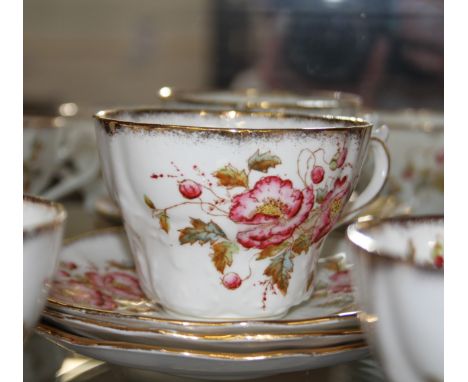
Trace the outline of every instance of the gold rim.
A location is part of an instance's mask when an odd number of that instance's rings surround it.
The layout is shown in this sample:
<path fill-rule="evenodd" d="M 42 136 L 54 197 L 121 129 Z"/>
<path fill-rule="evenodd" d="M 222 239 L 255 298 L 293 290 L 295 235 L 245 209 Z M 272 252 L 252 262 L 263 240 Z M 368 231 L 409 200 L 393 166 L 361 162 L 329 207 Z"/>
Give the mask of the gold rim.
<path fill-rule="evenodd" d="M 63 343 L 64 342 L 72 345 L 85 346 L 110 347 L 115 349 L 128 350 L 137 350 L 156 351 L 167 354 L 179 355 L 185 357 L 203 357 L 211 359 L 219 359 L 244 360 L 249 361 L 270 358 L 278 358 L 286 356 L 301 355 L 309 355 L 316 356 L 329 355 L 354 350 L 367 349 L 367 344 L 363 341 L 357 341 L 349 344 L 327 347 L 296 349 L 290 349 L 278 351 L 251 352 L 245 353 L 218 352 L 188 349 L 183 349 L 169 348 L 143 344 L 136 344 L 120 341 L 98 340 L 77 336 L 48 325 L 40 323 L 36 329 L 38 333 L 44 335 L 50 339 Z"/>
<path fill-rule="evenodd" d="M 107 322 L 99 321 L 88 318 L 78 317 L 58 312 L 54 312 L 46 308 L 43 314 L 46 318 L 50 317 L 64 321 L 74 321 L 120 331 L 138 333 L 151 333 L 171 337 L 182 338 L 196 340 L 217 341 L 233 342 L 240 341 L 265 341 L 287 339 L 293 339 L 311 337 L 341 336 L 348 335 L 363 335 L 362 330 L 358 329 L 326 330 L 316 331 L 311 331 L 299 333 L 273 333 L 261 332 L 263 333 L 245 331 L 240 334 L 197 334 L 190 332 L 177 331 L 161 329 L 143 328 L 136 327 L 132 328 Z"/>
<path fill-rule="evenodd" d="M 199 321 L 168 319 L 164 318 L 143 316 L 138 314 L 118 312 L 93 308 L 72 304 L 68 304 L 57 300 L 49 296 L 46 303 L 53 309 L 58 310 L 65 308 L 75 312 L 80 312 L 86 314 L 123 319 L 131 318 L 137 320 L 149 322 L 161 322 L 183 326 L 191 325 L 192 326 L 228 326 L 237 325 L 237 326 L 249 324 L 275 325 L 298 326 L 303 325 L 318 324 L 335 321 L 350 321 L 357 320 L 358 311 L 340 311 L 335 314 L 326 316 L 306 319 L 300 319 L 284 321 L 280 320 L 253 320 L 247 321 L 243 320 L 235 321 Z M 125 232 L 124 227 L 120 226 L 115 226 L 86 232 L 65 240 L 62 249 L 72 244 L 81 240 L 105 234 L 113 234 Z"/>
<path fill-rule="evenodd" d="M 41 233 L 54 230 L 58 228 L 63 225 L 65 221 L 67 216 L 66 212 L 64 208 L 61 204 L 54 202 L 35 196 L 23 194 L 23 202 L 28 202 L 34 204 L 38 204 L 43 205 L 49 208 L 54 210 L 55 214 L 54 218 L 50 221 L 41 224 L 37 224 L 31 227 L 27 228 L 23 228 L 23 240 L 26 240 L 36 236 Z"/>
<path fill-rule="evenodd" d="M 297 133 L 302 133 L 306 132 L 313 133 L 328 131 L 367 131 L 372 129 L 372 124 L 358 118 L 350 117 L 318 116 L 268 111 L 270 112 L 238 111 L 233 110 L 227 111 L 170 109 L 149 107 L 150 108 L 118 109 L 100 111 L 94 115 L 108 134 L 114 134 L 118 131 L 124 129 L 154 131 L 163 131 L 167 130 L 172 131 L 197 132 L 207 132 L 230 136 L 241 136 L 253 134 L 257 135 L 272 134 Z M 240 116 L 245 116 L 275 119 L 284 119 L 308 121 L 321 121 L 331 123 L 341 124 L 343 126 L 337 127 L 309 127 L 293 128 L 261 129 L 212 127 L 205 127 L 186 125 L 179 125 L 152 123 L 132 122 L 118 117 L 123 113 L 130 114 L 134 116 L 151 113 L 156 114 L 197 114 L 200 116 L 210 115 L 228 119 Z"/>
<path fill-rule="evenodd" d="M 417 262 L 409 256 L 400 257 L 394 256 L 384 251 L 372 250 L 363 246 L 358 244 L 356 240 L 356 235 L 388 224 L 394 224 L 402 226 L 406 226 L 413 223 L 444 222 L 444 215 L 433 215 L 411 216 L 402 215 L 383 219 L 372 219 L 365 221 L 356 222 L 348 227 L 346 234 L 347 241 L 359 251 L 356 252 L 360 255 L 366 255 L 374 261 L 381 260 L 410 265 L 415 267 L 444 274 L 443 268 L 437 268 L 427 263 Z"/>
<path fill-rule="evenodd" d="M 352 107 L 357 109 L 361 107 L 362 103 L 362 98 L 355 94 L 336 91 L 316 91 L 302 95 L 288 92 L 280 91 L 261 92 L 256 89 L 248 89 L 244 90 L 239 90 L 227 91 L 223 90 L 182 92 L 173 91 L 171 97 L 159 97 L 163 101 L 174 100 L 180 102 L 184 102 L 199 105 L 215 105 L 230 107 L 234 108 L 239 107 L 247 109 L 275 109 L 279 108 L 305 110 L 331 110 L 348 107 Z M 200 97 L 207 97 L 221 94 L 245 97 L 245 100 L 234 101 L 201 100 Z M 271 102 L 264 99 L 271 96 L 286 97 L 293 97 L 297 99 L 293 102 L 289 103 L 279 101 Z"/>

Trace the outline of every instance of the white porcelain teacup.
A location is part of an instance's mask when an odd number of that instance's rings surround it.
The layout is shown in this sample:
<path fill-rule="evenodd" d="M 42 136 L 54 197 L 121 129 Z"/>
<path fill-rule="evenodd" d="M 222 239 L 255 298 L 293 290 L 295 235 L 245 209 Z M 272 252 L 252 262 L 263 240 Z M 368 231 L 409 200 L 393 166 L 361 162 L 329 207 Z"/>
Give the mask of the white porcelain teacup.
<path fill-rule="evenodd" d="M 355 116 L 358 112 L 362 104 L 362 100 L 358 95 L 344 92 L 319 90 L 310 92 L 306 94 L 298 94 L 280 91 L 260 91 L 254 88 L 242 90 L 223 90 L 180 92 L 174 91 L 168 88 L 162 88 L 160 91 L 160 99 L 166 103 L 167 107 L 177 106 L 181 107 L 212 108 L 218 108 L 252 111 L 285 111 L 297 114 L 304 114 L 327 115 Z"/>
<path fill-rule="evenodd" d="M 365 115 L 364 118 L 373 122 L 377 125 L 386 125 L 390 131 L 387 144 L 392 160 L 391 170 L 387 184 L 382 194 L 396 198 L 401 213 L 409 213 L 413 215 L 444 214 L 444 131 L 443 114 L 433 111 L 408 109 L 389 112 L 379 111 Z"/>
<path fill-rule="evenodd" d="M 23 192 L 44 197 L 53 200 L 61 198 L 71 193 L 82 189 L 99 177 L 99 162 L 95 152 L 94 135 L 89 136 L 89 132 L 79 118 L 58 116 L 54 117 L 48 116 L 34 116 L 28 115 L 23 117 Z M 93 151 L 87 150 L 91 146 Z M 69 162 L 71 166 L 65 166 Z"/>
<path fill-rule="evenodd" d="M 444 280 L 443 263 L 444 229 L 442 216 L 422 216 L 420 217 L 401 217 L 375 221 L 356 223 L 348 227 L 347 234 L 352 250 L 353 258 L 352 279 L 356 289 L 357 301 L 362 312 L 361 320 L 371 347 L 382 364 L 384 370 L 392 381 L 442 381 L 444 369 Z"/>
<path fill-rule="evenodd" d="M 385 181 L 389 164 L 384 144 L 371 136 L 372 125 L 354 118 L 312 117 L 274 113 L 219 112 L 141 109 L 139 110 L 103 111 L 96 114 L 98 143 L 104 177 L 109 193 L 121 208 L 125 227 L 143 288 L 148 297 L 160 303 L 165 309 L 196 318 L 223 319 L 271 317 L 284 315 L 288 309 L 311 297 L 314 285 L 314 272 L 323 241 L 331 229 L 342 220 L 353 216 L 379 192 Z M 355 186 L 369 146 L 373 149 L 376 164 L 374 175 L 368 186 L 354 202 L 347 202 Z"/>
<path fill-rule="evenodd" d="M 23 314 L 24 340 L 34 328 L 45 304 L 48 292 L 56 266 L 58 254 L 61 246 L 64 227 L 66 219 L 66 212 L 60 204 L 54 203 L 38 197 L 23 195 Z"/>

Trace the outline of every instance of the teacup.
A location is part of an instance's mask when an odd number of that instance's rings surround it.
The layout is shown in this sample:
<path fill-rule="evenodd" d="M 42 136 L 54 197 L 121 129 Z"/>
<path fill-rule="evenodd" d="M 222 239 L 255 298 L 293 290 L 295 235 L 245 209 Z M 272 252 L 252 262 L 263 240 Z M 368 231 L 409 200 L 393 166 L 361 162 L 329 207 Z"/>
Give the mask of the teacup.
<path fill-rule="evenodd" d="M 57 259 L 61 244 L 66 216 L 66 212 L 60 204 L 54 203 L 38 197 L 23 195 L 23 314 L 24 340 L 32 332 L 44 307 L 50 285 L 56 266 Z"/>
<path fill-rule="evenodd" d="M 34 116 L 28 115 L 23 117 L 23 192 L 36 195 L 40 195 L 48 199 L 59 199 L 73 192 L 80 190 L 98 177 L 99 173 L 99 163 L 98 158 L 86 149 L 94 137 L 90 137 L 84 126 L 79 124 L 77 118 L 58 116 L 54 117 L 48 116 Z"/>
<path fill-rule="evenodd" d="M 353 260 L 352 279 L 356 288 L 357 300 L 362 313 L 361 320 L 371 346 L 390 379 L 394 381 L 442 381 L 444 368 L 444 333 L 444 277 L 443 266 L 444 258 L 443 249 L 444 243 L 443 216 L 390 218 L 379 222 L 372 221 L 356 223 L 348 227 L 347 235 L 352 248 Z"/>
<path fill-rule="evenodd" d="M 315 91 L 305 94 L 297 94 L 288 92 L 276 91 L 260 91 L 256 89 L 236 90 L 220 90 L 192 92 L 177 92 L 167 88 L 162 88 L 160 91 L 160 98 L 170 107 L 175 106 L 188 107 L 190 106 L 208 108 L 206 107 L 216 108 L 233 109 L 251 111 L 286 111 L 291 113 L 300 114 L 331 115 L 355 116 L 358 112 L 362 104 L 362 100 L 358 95 L 336 91 Z"/>
<path fill-rule="evenodd" d="M 351 218 L 379 192 L 385 181 L 389 164 L 384 144 L 371 136 L 372 125 L 362 120 L 351 118 L 304 116 L 279 113 L 258 113 L 142 109 L 103 111 L 97 113 L 97 136 L 104 178 L 110 195 L 121 208 L 123 219 L 143 289 L 148 296 L 169 311 L 202 319 L 239 319 L 282 316 L 292 307 L 309 298 L 314 290 L 314 274 L 323 241 L 332 228 L 345 219 Z M 348 203 L 369 148 L 373 149 L 376 164 L 374 175 L 368 186 L 355 201 Z"/>
<path fill-rule="evenodd" d="M 386 112 L 380 111 L 365 115 L 365 118 L 379 125 L 386 124 L 390 131 L 387 143 L 392 160 L 391 170 L 387 184 L 382 194 L 388 196 L 395 197 L 399 205 L 400 213 L 406 213 L 414 215 L 443 214 L 444 210 L 444 141 L 443 114 L 433 111 L 408 109 L 402 111 Z"/>

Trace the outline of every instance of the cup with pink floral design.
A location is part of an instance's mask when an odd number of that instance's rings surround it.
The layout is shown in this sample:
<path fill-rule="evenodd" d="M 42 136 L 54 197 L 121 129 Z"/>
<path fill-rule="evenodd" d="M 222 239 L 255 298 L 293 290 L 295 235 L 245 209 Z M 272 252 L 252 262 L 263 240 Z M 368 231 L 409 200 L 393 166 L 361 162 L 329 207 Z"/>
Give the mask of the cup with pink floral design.
<path fill-rule="evenodd" d="M 105 182 L 111 196 L 120 207 L 142 289 L 148 297 L 168 310 L 184 316 L 206 319 L 247 319 L 281 317 L 292 307 L 308 299 L 313 294 L 315 269 L 324 240 L 335 226 L 353 217 L 377 195 L 385 183 L 390 162 L 385 147 L 380 140 L 371 137 L 372 125 L 362 120 L 354 118 L 309 116 L 268 112 L 210 111 L 154 109 L 104 110 L 96 114 L 98 144 Z M 375 166 L 370 182 L 355 200 L 349 201 L 370 147 L 373 151 Z"/>

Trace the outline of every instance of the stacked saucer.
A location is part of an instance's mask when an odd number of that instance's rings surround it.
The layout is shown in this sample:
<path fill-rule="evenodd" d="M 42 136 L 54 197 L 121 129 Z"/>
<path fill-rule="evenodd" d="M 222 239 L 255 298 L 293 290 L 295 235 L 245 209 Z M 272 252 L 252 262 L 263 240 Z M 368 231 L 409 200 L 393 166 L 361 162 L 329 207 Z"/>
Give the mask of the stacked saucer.
<path fill-rule="evenodd" d="M 67 243 L 61 253 L 59 269 L 38 331 L 47 338 L 72 351 L 115 364 L 185 376 L 212 379 L 242 379 L 323 367 L 364 357 L 369 354 L 357 318 L 346 259 L 344 241 L 330 236 L 322 253 L 328 256 L 320 260 L 316 290 L 311 299 L 293 309 L 281 319 L 236 321 L 198 321 L 167 312 L 147 299 L 141 289 L 125 233 L 121 227 L 86 234 Z"/>

